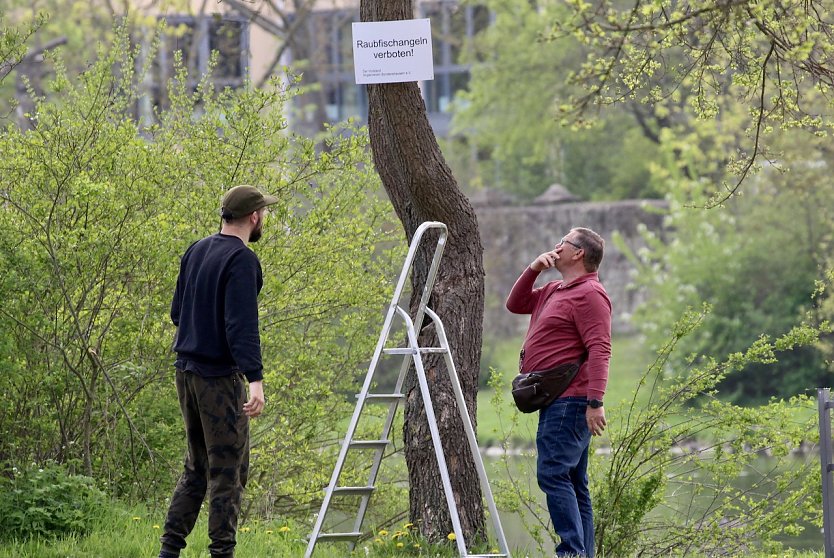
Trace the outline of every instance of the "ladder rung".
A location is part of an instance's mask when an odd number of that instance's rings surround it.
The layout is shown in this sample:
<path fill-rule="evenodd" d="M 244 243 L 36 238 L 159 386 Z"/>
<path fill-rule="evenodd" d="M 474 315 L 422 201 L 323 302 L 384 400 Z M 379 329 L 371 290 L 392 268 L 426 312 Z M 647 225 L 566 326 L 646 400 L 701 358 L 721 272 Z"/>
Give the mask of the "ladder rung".
<path fill-rule="evenodd" d="M 366 402 L 379 403 L 390 403 L 402 401 L 405 399 L 405 395 L 401 393 L 394 393 L 390 394 L 366 394 Z M 358 399 L 359 394 L 355 395 Z"/>
<path fill-rule="evenodd" d="M 364 535 L 360 532 L 344 532 L 342 533 L 321 533 L 315 538 L 318 540 L 345 541 L 349 541 L 357 539 Z"/>
<path fill-rule="evenodd" d="M 416 351 L 410 348 L 388 348 L 381 351 L 385 354 L 400 354 L 404 355 L 408 354 L 412 354 Z"/>
<path fill-rule="evenodd" d="M 346 486 L 344 487 L 335 487 L 333 490 L 333 494 L 339 494 L 362 495 L 371 494 L 375 490 L 375 486 Z"/>
<path fill-rule="evenodd" d="M 348 444 L 350 448 L 361 449 L 383 449 L 387 447 L 391 442 L 388 440 L 365 440 L 363 441 L 352 441 Z"/>
<path fill-rule="evenodd" d="M 414 354 L 415 350 L 411 348 L 390 348 L 388 349 L 383 349 L 383 353 L 387 354 L 398 355 L 403 355 Z M 440 347 L 423 347 L 416 349 L 421 353 L 446 353 L 449 351 L 447 349 Z"/>

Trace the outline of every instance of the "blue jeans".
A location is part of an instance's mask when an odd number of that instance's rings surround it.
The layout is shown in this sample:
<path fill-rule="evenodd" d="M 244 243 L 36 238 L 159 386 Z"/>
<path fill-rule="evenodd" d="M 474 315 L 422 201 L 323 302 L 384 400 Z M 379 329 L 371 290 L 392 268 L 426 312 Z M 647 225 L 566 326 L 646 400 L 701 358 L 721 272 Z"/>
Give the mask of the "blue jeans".
<path fill-rule="evenodd" d="M 586 422 L 585 413 L 588 404 L 584 397 L 566 397 L 558 399 L 548 407 L 540 411 L 536 444 L 538 453 L 537 470 L 538 485 L 546 495 L 547 504 L 553 526 L 561 540 L 556 549 L 556 556 L 582 556 L 594 558 L 594 535 L 593 514 L 587 475 L 588 454 L 591 435 Z"/>

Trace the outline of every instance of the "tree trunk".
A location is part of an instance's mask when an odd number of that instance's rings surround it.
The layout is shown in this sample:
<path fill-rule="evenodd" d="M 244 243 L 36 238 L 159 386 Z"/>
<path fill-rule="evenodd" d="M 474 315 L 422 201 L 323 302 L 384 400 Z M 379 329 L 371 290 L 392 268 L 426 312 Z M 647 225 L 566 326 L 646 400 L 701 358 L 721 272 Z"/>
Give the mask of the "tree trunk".
<path fill-rule="evenodd" d="M 427 117 L 425 107 L 417 83 L 368 85 L 370 141 L 375 165 L 410 243 L 416 228 L 424 221 L 439 221 L 447 224 L 449 235 L 429 306 L 443 319 L 471 419 L 474 426 L 481 350 L 484 291 L 483 251 L 474 209 L 460 190 L 441 152 Z M 485 522 L 481 490 L 442 355 L 427 355 L 424 362 L 455 499 L 467 545 L 485 537 Z M 406 386 L 404 441 L 410 486 L 409 506 L 410 518 L 424 536 L 433 541 L 444 539 L 452 530 L 450 519 L 419 388 L 414 374 L 410 374 Z M 363 22 L 408 19 L 414 17 L 410 0 L 361 0 L 361 18 Z M 424 244 L 428 249 L 418 252 L 412 279 L 411 307 L 415 309 L 425 282 L 434 246 L 430 237 Z M 427 327 L 420 334 L 421 346 L 438 346 L 433 327 Z"/>

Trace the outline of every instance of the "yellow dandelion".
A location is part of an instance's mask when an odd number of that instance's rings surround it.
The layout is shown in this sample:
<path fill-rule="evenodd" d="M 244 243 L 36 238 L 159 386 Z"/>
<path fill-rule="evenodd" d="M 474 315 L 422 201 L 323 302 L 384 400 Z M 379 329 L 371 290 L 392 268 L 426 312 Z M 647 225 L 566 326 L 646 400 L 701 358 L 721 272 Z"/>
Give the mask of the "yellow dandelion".
<path fill-rule="evenodd" d="M 452 532 L 447 535 L 447 539 L 451 541 L 452 541 L 456 540 L 456 536 L 454 532 Z"/>
<path fill-rule="evenodd" d="M 396 545 L 397 548 L 402 548 L 404 547 L 404 543 L 400 542 L 399 541 Z"/>
<path fill-rule="evenodd" d="M 378 536 L 384 536 L 388 535 L 388 531 L 386 530 L 380 530 L 378 534 L 380 535 Z"/>
<path fill-rule="evenodd" d="M 142 519 L 138 516 L 133 516 L 132 519 L 134 521 L 138 521 Z"/>
<path fill-rule="evenodd" d="M 382 539 L 378 538 L 377 538 L 373 541 L 378 544 L 382 544 L 383 543 Z"/>
<path fill-rule="evenodd" d="M 279 528 L 279 532 L 284 533 L 289 532 L 290 530 L 290 528 L 286 525 Z"/>
<path fill-rule="evenodd" d="M 414 543 L 413 546 L 413 548 L 417 549 L 421 548 L 421 545 L 418 543 Z"/>
<path fill-rule="evenodd" d="M 242 532 L 246 533 L 251 531 L 251 528 L 247 527 L 243 527 L 239 530 Z"/>
<path fill-rule="evenodd" d="M 266 534 L 269 535 L 273 534 L 273 530 L 266 530 Z"/>
<path fill-rule="evenodd" d="M 152 528 L 157 530 L 161 528 L 160 527 L 158 524 L 156 524 L 152 526 Z"/>
<path fill-rule="evenodd" d="M 500 551 L 499 550 L 498 548 L 492 548 L 490 551 L 491 553 L 496 554 Z"/>
<path fill-rule="evenodd" d="M 402 527 L 405 529 L 409 529 L 414 527 L 414 524 L 412 523 L 407 523 Z"/>

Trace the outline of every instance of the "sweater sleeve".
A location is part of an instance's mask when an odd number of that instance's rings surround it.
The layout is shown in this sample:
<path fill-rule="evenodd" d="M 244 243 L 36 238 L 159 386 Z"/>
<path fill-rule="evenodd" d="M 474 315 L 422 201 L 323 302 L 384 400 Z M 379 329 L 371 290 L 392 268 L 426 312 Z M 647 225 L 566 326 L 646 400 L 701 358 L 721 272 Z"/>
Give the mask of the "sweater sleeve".
<path fill-rule="evenodd" d="M 226 337 L 233 360 L 250 382 L 263 379 L 260 344 L 257 297 L 262 285 L 262 275 L 261 268 L 256 256 L 251 251 L 245 250 L 237 254 L 229 267 L 225 293 L 225 321 Z"/>
<path fill-rule="evenodd" d="M 592 290 L 580 300 L 576 307 L 576 323 L 583 343 L 587 351 L 587 375 L 588 381 L 587 398 L 602 400 L 607 386 L 610 359 L 611 355 L 611 305 L 607 297 L 598 291 Z"/>
<path fill-rule="evenodd" d="M 172 322 L 175 326 L 179 326 L 182 303 L 182 285 L 181 272 L 179 277 L 178 277 L 173 298 L 171 303 L 170 316 Z"/>
<path fill-rule="evenodd" d="M 172 322 L 175 326 L 179 327 L 182 308 L 185 270 L 186 269 L 187 259 L 194 244 L 192 244 L 180 260 L 180 266 L 175 288 L 174 294 L 171 305 L 170 316 Z"/>
<path fill-rule="evenodd" d="M 506 308 L 511 312 L 517 314 L 531 314 L 536 305 L 540 291 L 540 289 L 533 290 L 533 286 L 540 273 L 533 270 L 528 266 L 517 280 L 511 290 L 506 302 Z"/>

